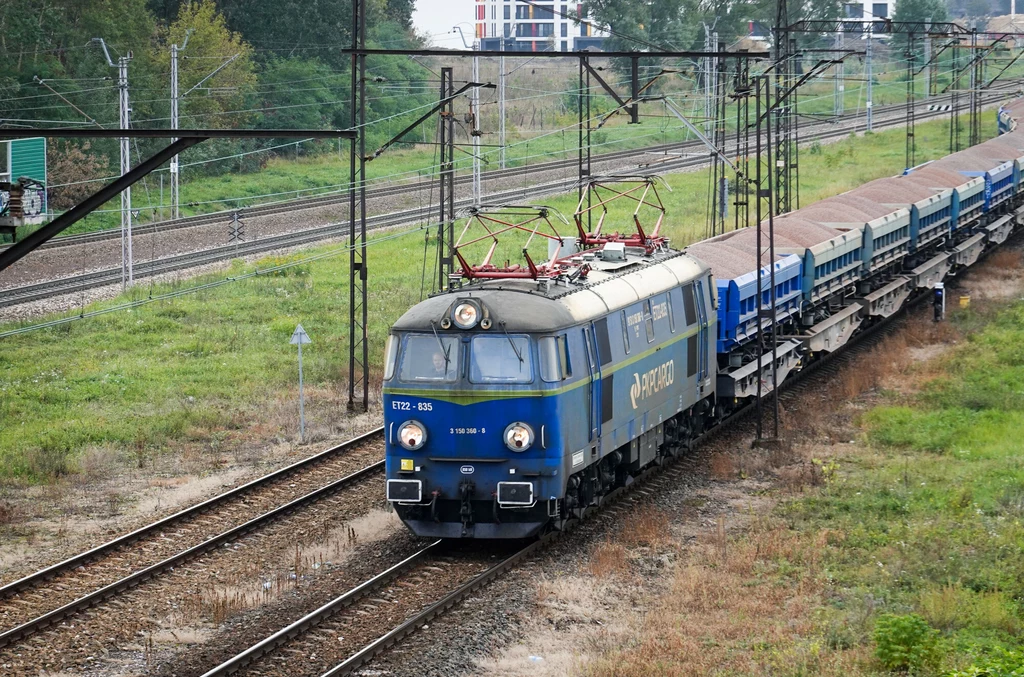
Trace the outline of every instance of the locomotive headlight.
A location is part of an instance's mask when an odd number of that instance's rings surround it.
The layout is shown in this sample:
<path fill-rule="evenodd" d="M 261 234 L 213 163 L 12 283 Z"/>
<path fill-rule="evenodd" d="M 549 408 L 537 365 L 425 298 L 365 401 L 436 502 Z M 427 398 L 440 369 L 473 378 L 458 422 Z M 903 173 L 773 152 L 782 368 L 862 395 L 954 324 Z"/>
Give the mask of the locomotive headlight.
<path fill-rule="evenodd" d="M 419 450 L 424 444 L 427 438 L 425 427 L 420 423 L 416 421 L 408 421 L 401 426 L 398 431 L 399 442 L 403 447 L 411 451 Z"/>
<path fill-rule="evenodd" d="M 534 440 L 534 433 L 532 429 L 528 424 L 520 422 L 511 423 L 505 430 L 504 435 L 504 441 L 509 449 L 516 452 L 521 452 L 527 450 L 532 444 Z"/>
<path fill-rule="evenodd" d="M 457 327 L 464 330 L 470 329 L 476 325 L 479 318 L 480 312 L 477 306 L 468 302 L 462 302 L 457 305 L 452 316 Z"/>

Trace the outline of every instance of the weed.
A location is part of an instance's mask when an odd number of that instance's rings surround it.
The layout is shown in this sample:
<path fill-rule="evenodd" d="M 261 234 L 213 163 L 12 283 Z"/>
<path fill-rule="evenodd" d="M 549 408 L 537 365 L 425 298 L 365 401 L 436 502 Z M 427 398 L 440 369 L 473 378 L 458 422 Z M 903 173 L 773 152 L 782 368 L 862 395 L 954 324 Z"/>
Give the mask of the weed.
<path fill-rule="evenodd" d="M 917 671 L 935 667 L 939 661 L 938 646 L 938 634 L 921 616 L 914 614 L 903 615 L 883 614 L 876 622 L 873 638 L 876 646 L 875 655 L 886 669 L 903 671 L 912 670 Z"/>
<path fill-rule="evenodd" d="M 624 545 L 631 547 L 643 545 L 654 547 L 666 542 L 671 536 L 671 530 L 668 516 L 664 512 L 653 509 L 648 509 L 624 531 L 620 539 Z"/>
<path fill-rule="evenodd" d="M 590 559 L 590 572 L 595 578 L 603 579 L 627 573 L 629 565 L 625 546 L 609 541 L 597 545 Z"/>
<path fill-rule="evenodd" d="M 19 512 L 15 505 L 8 501 L 2 500 L 0 503 L 0 526 L 7 526 L 17 521 Z"/>
<path fill-rule="evenodd" d="M 964 670 L 956 670 L 950 673 L 948 677 L 1020 677 L 1024 672 L 1024 651 L 1013 650 L 998 648 L 990 655 L 982 658 Z"/>
<path fill-rule="evenodd" d="M 711 476 L 719 480 L 729 480 L 736 476 L 736 470 L 732 453 L 726 452 L 719 452 L 712 455 L 710 461 L 710 468 Z"/>
<path fill-rule="evenodd" d="M 986 265 L 998 269 L 1019 271 L 1022 266 L 1022 257 L 1021 252 L 1010 249 L 1002 249 L 992 253 L 987 259 Z"/>

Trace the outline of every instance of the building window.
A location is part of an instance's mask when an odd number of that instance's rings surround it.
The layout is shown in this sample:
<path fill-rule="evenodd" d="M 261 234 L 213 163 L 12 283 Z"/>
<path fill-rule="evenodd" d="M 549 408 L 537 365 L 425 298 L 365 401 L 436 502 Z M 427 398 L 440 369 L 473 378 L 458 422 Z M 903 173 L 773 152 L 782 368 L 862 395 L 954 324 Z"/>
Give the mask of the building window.
<path fill-rule="evenodd" d="M 887 3 L 873 3 L 872 8 L 872 13 L 874 16 L 874 18 L 886 18 L 888 13 L 888 7 Z"/>
<path fill-rule="evenodd" d="M 561 37 L 564 37 L 562 38 L 568 37 L 568 25 L 566 22 L 562 22 L 561 25 Z"/>
<path fill-rule="evenodd" d="M 517 31 L 517 37 L 550 37 L 554 35 L 554 25 L 549 23 L 520 23 L 516 25 Z"/>
<path fill-rule="evenodd" d="M 507 22 L 511 17 L 510 16 L 510 7 L 506 4 L 503 9 L 504 9 L 504 18 Z"/>
<path fill-rule="evenodd" d="M 562 40 L 561 43 L 561 51 L 563 52 L 567 52 L 568 50 L 568 43 L 566 40 Z"/>

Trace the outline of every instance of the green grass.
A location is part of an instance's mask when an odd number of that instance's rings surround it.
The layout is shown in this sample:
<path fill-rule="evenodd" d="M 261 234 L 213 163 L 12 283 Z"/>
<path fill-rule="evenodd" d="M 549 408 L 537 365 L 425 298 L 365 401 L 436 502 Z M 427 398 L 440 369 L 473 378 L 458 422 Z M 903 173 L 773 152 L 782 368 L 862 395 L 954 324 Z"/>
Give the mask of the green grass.
<path fill-rule="evenodd" d="M 295 432 L 278 426 L 273 412 L 293 398 L 296 379 L 295 349 L 287 341 L 299 321 L 315 341 L 305 352 L 312 416 L 326 423 L 344 416 L 348 347 L 348 256 L 342 245 L 325 245 L 301 254 L 264 260 L 254 266 L 233 264 L 230 277 L 319 254 L 323 259 L 174 299 L 4 339 L 0 356 L 0 475 L 40 481 L 75 469 L 77 456 L 92 445 L 110 445 L 141 458 L 161 450 L 212 444 L 221 438 L 253 435 L 263 439 Z M 415 228 L 376 236 L 369 249 L 369 349 L 371 368 L 379 374 L 384 339 L 391 323 L 419 299 L 423 276 L 429 292 L 435 247 L 430 241 L 424 272 L 424 231 Z M 894 130 L 804 151 L 801 157 L 802 204 L 903 170 L 903 134 Z M 678 247 L 703 236 L 708 178 L 704 171 L 667 176 L 672 192 L 662 191 L 669 214 L 664 230 Z M 945 155 L 948 130 L 941 122 L 918 127 L 919 158 Z M 224 277 L 207 276 L 175 286 L 143 282 L 124 297 L 88 307 L 89 311 Z M 573 214 L 575 196 L 549 200 L 566 215 Z M 544 242 L 532 250 L 542 259 Z M 508 252 L 516 250 L 513 242 L 506 239 Z"/>
<path fill-rule="evenodd" d="M 827 581 L 826 635 L 833 633 L 841 646 L 880 645 L 880 659 L 892 640 L 887 625 L 868 634 L 878 614 L 924 618 L 937 642 L 932 660 L 919 665 L 918 675 L 940 675 L 975 665 L 997 664 L 1005 652 L 1024 647 L 1024 446 L 1021 440 L 1024 418 L 1024 303 L 1016 302 L 991 318 L 958 309 L 950 321 L 974 330 L 944 361 L 942 373 L 919 394 L 908 399 L 897 396 L 864 414 L 863 425 L 874 452 L 845 455 L 838 459 L 840 470 L 823 493 L 784 505 L 782 513 L 796 532 L 832 534 L 821 557 Z M 1005 660 L 1024 668 L 1020 653 Z M 981 674 L 1010 675 L 1008 670 Z"/>

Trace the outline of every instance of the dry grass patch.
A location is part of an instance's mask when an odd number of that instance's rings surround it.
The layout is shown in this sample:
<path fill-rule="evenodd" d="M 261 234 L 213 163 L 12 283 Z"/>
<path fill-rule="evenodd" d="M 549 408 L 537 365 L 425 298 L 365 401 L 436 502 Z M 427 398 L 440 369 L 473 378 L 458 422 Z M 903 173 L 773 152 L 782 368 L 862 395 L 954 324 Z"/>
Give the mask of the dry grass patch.
<path fill-rule="evenodd" d="M 737 475 L 733 454 L 726 452 L 716 452 L 711 456 L 710 463 L 710 473 L 713 478 L 719 480 L 729 480 L 735 478 Z"/>
<path fill-rule="evenodd" d="M 1005 270 L 1016 272 L 1020 272 L 1024 266 L 1024 260 L 1022 260 L 1022 252 L 1004 248 L 991 254 L 987 259 L 985 265 L 994 269 Z"/>
<path fill-rule="evenodd" d="M 835 534 L 797 534 L 778 524 L 760 522 L 746 535 L 723 542 L 722 529 L 702 539 L 698 545 L 687 552 L 672 579 L 670 588 L 625 645 L 611 648 L 581 667 L 581 673 L 595 677 L 637 677 L 651 675 L 844 675 L 855 664 L 865 659 L 860 650 L 826 650 L 826 640 L 813 620 L 822 603 L 822 588 L 819 578 L 822 544 Z"/>
<path fill-rule="evenodd" d="M 596 578 L 602 580 L 617 576 L 623 576 L 629 572 L 629 561 L 627 552 L 624 546 L 609 539 L 597 545 L 592 552 L 589 564 L 589 571 Z"/>
<path fill-rule="evenodd" d="M 620 542 L 627 547 L 647 546 L 653 548 L 665 545 L 671 542 L 672 538 L 671 528 L 668 515 L 661 511 L 648 507 L 636 520 L 631 522 L 629 526 L 619 538 Z"/>

